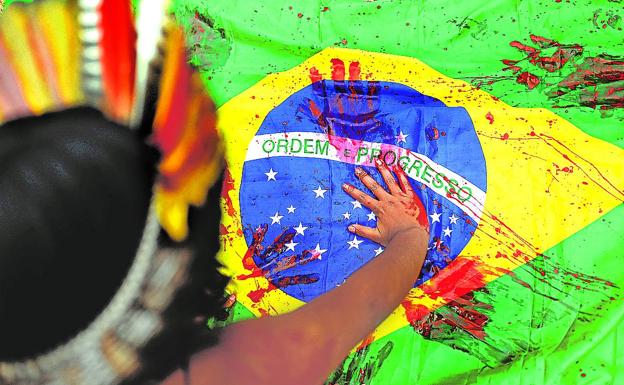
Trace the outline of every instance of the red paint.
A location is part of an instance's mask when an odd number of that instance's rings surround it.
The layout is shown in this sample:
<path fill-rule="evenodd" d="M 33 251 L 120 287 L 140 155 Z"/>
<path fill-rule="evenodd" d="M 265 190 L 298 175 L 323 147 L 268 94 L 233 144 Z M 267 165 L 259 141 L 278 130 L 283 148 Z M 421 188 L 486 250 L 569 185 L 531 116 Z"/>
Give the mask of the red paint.
<path fill-rule="evenodd" d="M 229 226 L 227 226 L 227 227 L 222 224 L 220 224 L 220 230 L 219 232 L 222 243 L 224 250 L 226 250 L 228 245 L 232 247 L 234 240 L 233 232 L 231 232 Z"/>
<path fill-rule="evenodd" d="M 494 122 L 494 118 L 492 114 L 490 113 L 492 112 L 487 112 L 486 117 L 486 118 L 489 122 L 489 124 L 493 124 Z"/>
<path fill-rule="evenodd" d="M 463 258 L 458 258 L 451 263 L 447 268 L 443 270 L 434 278 L 422 286 L 423 291 L 432 299 L 443 298 L 449 301 L 457 298 L 485 284 L 485 277 L 479 269 L 479 262 Z"/>
<path fill-rule="evenodd" d="M 230 194 L 235 188 L 235 183 L 232 177 L 230 170 L 226 166 L 224 173 L 224 178 L 222 186 L 221 196 L 225 204 L 227 216 L 228 215 L 231 217 L 235 217 L 237 213 L 233 205 L 233 202 Z"/>
<path fill-rule="evenodd" d="M 319 258 L 321 256 L 313 250 L 305 250 L 299 255 L 286 256 L 280 257 L 285 248 L 285 244 L 291 241 L 296 233 L 290 229 L 286 230 L 276 237 L 272 243 L 266 247 L 262 246 L 268 229 L 268 224 L 263 224 L 256 229 L 252 235 L 252 242 L 242 260 L 243 267 L 250 273 L 238 275 L 235 279 L 242 280 L 253 278 L 265 277 L 269 282 L 268 286 L 264 288 L 259 288 L 248 293 L 248 297 L 255 303 L 261 301 L 265 294 L 270 291 L 293 285 L 306 284 L 317 282 L 319 278 L 316 274 L 299 275 L 282 277 L 276 280 L 271 279 L 277 274 L 285 271 L 297 265 L 303 265 Z M 260 261 L 258 265 L 255 261 Z"/>
<path fill-rule="evenodd" d="M 575 152 L 566 145 L 554 137 L 544 134 L 540 134 L 540 138 L 550 147 L 562 155 L 562 157 L 568 161 L 593 182 L 610 195 L 617 199 L 624 200 L 624 190 L 620 189 L 603 174 L 598 167 L 588 160 Z M 590 170 L 593 170 L 599 177 L 592 177 L 586 169 L 580 165 L 580 161 L 588 165 Z M 577 160 L 573 161 L 568 154 L 574 155 Z"/>
<path fill-rule="evenodd" d="M 579 89 L 583 92 L 578 93 L 577 100 L 580 105 L 595 108 L 599 105 L 601 109 L 624 108 L 624 88 L 618 82 L 624 80 L 624 59 L 611 57 L 606 56 L 590 57 L 586 58 L 580 65 L 576 66 L 576 70 L 558 83 L 558 89 L 552 92 L 549 96 L 557 98 L 562 97 L 575 90 Z"/>
<path fill-rule="evenodd" d="M 619 82 L 624 79 L 624 58 L 603 54 L 596 56 L 585 57 L 582 63 L 574 65 L 574 71 L 558 82 L 557 86 L 548 92 L 548 96 L 555 100 L 560 100 L 562 104 L 555 107 L 565 107 L 578 105 L 605 110 L 624 107 L 624 87 Z M 507 66 L 506 70 L 521 72 L 520 63 L 526 63 L 552 73 L 560 70 L 565 67 L 567 63 L 581 57 L 584 53 L 584 48 L 578 44 L 563 44 L 554 40 L 535 35 L 530 35 L 531 41 L 536 47 L 516 41 L 509 44 L 524 53 L 526 61 L 518 60 L 503 59 L 503 63 Z M 537 85 L 530 71 L 525 71 L 528 75 L 517 78 L 518 83 L 526 84 L 531 89 Z M 556 47 L 556 51 L 550 56 L 544 56 L 542 50 Z M 580 90 L 580 92 L 570 95 L 570 91 Z"/>
<path fill-rule="evenodd" d="M 320 109 L 313 100 L 309 100 L 308 105 L 310 111 L 317 120 L 320 127 L 324 129 L 332 146 L 337 149 L 337 154 L 340 159 L 346 162 L 353 163 L 353 160 L 356 156 L 361 144 L 362 140 L 358 140 L 336 136 L 334 130 L 325 117 L 324 113 Z M 340 59 L 333 59 L 332 63 L 336 60 L 335 66 L 335 70 L 332 72 L 332 78 L 342 76 L 344 80 L 344 64 Z M 343 108 L 340 104 L 337 108 Z M 334 71 L 338 72 L 334 75 Z M 343 70 L 340 72 L 340 67 Z"/>
<path fill-rule="evenodd" d="M 302 18 L 303 16 L 303 14 L 302 13 L 298 13 L 297 16 L 298 18 Z"/>
<path fill-rule="evenodd" d="M 436 127 L 432 127 L 434 128 L 431 128 L 432 134 L 431 133 L 427 133 L 426 136 L 429 141 L 438 140 L 440 137 L 440 132 Z M 441 135 L 444 136 L 444 135 L 445 134 Z"/>
<path fill-rule="evenodd" d="M 428 221 L 428 217 L 427 212 L 423 204 L 420 199 L 416 196 L 407 208 L 409 210 L 418 210 L 417 222 L 429 233 L 430 230 Z M 402 182 L 403 178 L 408 181 L 409 179 L 403 168 L 399 164 L 395 164 L 392 168 L 395 174 L 399 174 L 403 177 L 399 177 L 398 180 L 401 187 L 405 192 L 408 186 L 406 186 Z"/>
<path fill-rule="evenodd" d="M 550 39 L 544 37 L 531 34 L 530 38 L 533 42 L 537 44 L 542 48 L 547 48 L 556 46 L 560 46 L 562 44 L 560 44 L 554 40 Z"/>
<path fill-rule="evenodd" d="M 467 293 L 466 295 L 449 302 L 444 308 L 432 312 L 424 306 L 419 304 L 413 304 L 408 300 L 402 301 L 402 306 L 405 311 L 406 317 L 415 331 L 427 338 L 435 339 L 439 334 L 444 333 L 444 327 L 463 330 L 479 340 L 484 340 L 486 336 L 485 327 L 490 318 L 481 312 L 487 310 L 493 309 L 490 305 L 477 301 L 472 293 Z"/>
<path fill-rule="evenodd" d="M 309 76 L 312 83 L 322 80 L 322 75 L 321 75 L 316 67 L 312 67 L 309 71 Z"/>
<path fill-rule="evenodd" d="M 431 311 L 425 306 L 420 304 L 414 304 L 409 300 L 407 299 L 401 302 L 401 306 L 404 308 L 406 317 L 409 322 L 413 326 L 418 322 L 425 318 Z"/>
<path fill-rule="evenodd" d="M 263 298 L 265 294 L 274 290 L 278 289 L 277 287 L 269 283 L 269 285 L 265 288 L 260 288 L 256 290 L 252 291 L 250 291 L 247 295 L 250 300 L 255 303 L 256 303 L 260 302 Z"/>
<path fill-rule="evenodd" d="M 517 60 L 503 59 L 502 60 L 502 61 L 507 67 L 503 69 L 506 70 L 510 70 L 513 72 L 519 72 L 521 69 L 522 68 L 516 65 L 518 62 Z"/>
<path fill-rule="evenodd" d="M 357 80 L 361 80 L 361 70 L 359 64 L 359 62 L 351 62 L 349 66 L 349 80 L 353 81 Z"/>
<path fill-rule="evenodd" d="M 268 225 L 265 224 L 258 227 L 254 232 L 252 236 L 252 242 L 242 260 L 243 266 L 246 270 L 255 270 L 256 266 L 253 257 L 258 255 L 263 249 L 262 243 L 265 237 L 268 230 Z"/>
<path fill-rule="evenodd" d="M 341 60 L 336 58 L 332 58 L 334 59 L 331 59 L 332 67 L 332 72 L 331 76 L 332 80 L 337 81 L 341 81 L 345 80 L 345 69 L 344 62 Z"/>
<path fill-rule="evenodd" d="M 537 50 L 534 48 L 524 44 L 517 41 L 513 41 L 510 43 L 510 47 L 511 46 L 527 53 L 531 55 L 533 55 L 537 53 Z"/>
<path fill-rule="evenodd" d="M 501 138 L 501 140 L 504 140 L 502 141 L 509 139 L 509 135 L 508 133 L 504 133 Z"/>
<path fill-rule="evenodd" d="M 510 45 L 525 53 L 530 63 L 549 72 L 553 72 L 560 69 L 573 57 L 581 55 L 583 51 L 583 48 L 577 44 L 569 45 L 563 45 L 551 39 L 535 35 L 530 35 L 531 41 L 539 46 L 539 48 L 535 48 L 517 41 L 510 42 Z M 549 48 L 551 47 L 558 47 L 555 53 L 551 56 L 541 56 L 541 49 Z"/>
<path fill-rule="evenodd" d="M 555 163 L 553 163 L 553 165 L 555 168 L 555 172 L 558 176 L 560 172 L 561 173 L 565 173 L 569 174 L 573 173 L 574 169 L 574 167 L 572 166 L 558 167 L 560 166 Z"/>
<path fill-rule="evenodd" d="M 535 88 L 540 82 L 540 79 L 536 76 L 528 72 L 522 72 L 522 73 L 518 75 L 517 80 L 516 78 L 517 83 L 524 84 L 531 90 Z"/>

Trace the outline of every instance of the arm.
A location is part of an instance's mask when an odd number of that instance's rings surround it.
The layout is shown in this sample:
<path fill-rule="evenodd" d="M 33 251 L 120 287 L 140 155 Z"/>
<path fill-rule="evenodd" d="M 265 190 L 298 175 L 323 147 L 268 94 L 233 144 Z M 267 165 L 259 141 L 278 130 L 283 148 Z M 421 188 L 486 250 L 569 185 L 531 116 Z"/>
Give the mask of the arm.
<path fill-rule="evenodd" d="M 220 345 L 194 356 L 191 363 L 191 384 L 279 385 L 283 384 L 320 385 L 356 344 L 365 337 L 392 312 L 408 292 L 417 278 L 426 253 L 427 230 L 426 215 L 420 202 L 411 187 L 402 169 L 397 168 L 398 184 L 385 164 L 377 161 L 377 167 L 388 187 L 388 192 L 361 168 L 356 169 L 356 175 L 375 195 L 376 199 L 350 185 L 342 185 L 346 192 L 372 210 L 377 215 L 377 229 L 356 225 L 349 226 L 349 231 L 386 246 L 386 250 L 352 275 L 345 283 L 297 310 L 283 315 L 242 322 L 225 328 Z M 175 373 L 164 385 L 181 385 L 182 373 Z"/>

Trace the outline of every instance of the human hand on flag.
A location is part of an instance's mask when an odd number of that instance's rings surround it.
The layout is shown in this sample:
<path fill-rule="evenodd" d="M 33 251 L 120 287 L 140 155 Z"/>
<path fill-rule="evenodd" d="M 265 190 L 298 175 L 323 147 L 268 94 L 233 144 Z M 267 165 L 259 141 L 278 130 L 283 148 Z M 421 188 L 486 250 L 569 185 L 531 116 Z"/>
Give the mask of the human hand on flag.
<path fill-rule="evenodd" d="M 360 167 L 355 168 L 355 174 L 370 191 L 375 195 L 376 199 L 348 183 L 343 183 L 343 189 L 356 200 L 373 211 L 377 218 L 377 227 L 373 228 L 354 223 L 348 227 L 349 231 L 380 244 L 386 246 L 400 234 L 407 235 L 406 239 L 411 239 L 418 241 L 428 238 L 429 228 L 426 211 L 421 201 L 414 191 L 402 167 L 396 165 L 393 170 L 398 179 L 398 183 L 386 163 L 376 157 L 375 164 L 389 190 L 384 189 L 374 178 Z"/>

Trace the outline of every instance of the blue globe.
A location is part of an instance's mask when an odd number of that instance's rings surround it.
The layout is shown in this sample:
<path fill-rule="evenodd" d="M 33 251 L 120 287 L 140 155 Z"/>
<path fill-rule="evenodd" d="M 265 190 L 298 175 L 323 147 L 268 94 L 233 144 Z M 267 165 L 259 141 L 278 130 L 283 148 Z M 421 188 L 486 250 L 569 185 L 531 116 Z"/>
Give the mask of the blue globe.
<path fill-rule="evenodd" d="M 355 223 L 375 227 L 376 218 L 367 208 L 359 205 L 341 189 L 341 183 L 348 182 L 365 191 L 364 187 L 354 175 L 355 163 L 364 164 L 364 168 L 381 182 L 381 178 L 369 162 L 380 154 L 387 163 L 399 163 L 413 177 L 412 184 L 426 208 L 431 230 L 428 251 L 417 285 L 429 279 L 459 255 L 473 235 L 478 219 L 457 202 L 469 198 L 473 192 L 469 188 L 459 189 L 440 172 L 428 167 L 430 163 L 460 176 L 482 192 L 486 192 L 486 167 L 482 149 L 469 114 L 462 107 L 449 107 L 440 101 L 401 84 L 388 82 L 322 80 L 296 92 L 266 115 L 251 145 L 243 169 L 240 197 L 241 216 L 246 242 L 250 246 L 259 230 L 265 233 L 261 249 L 254 257 L 254 261 L 272 283 L 289 295 L 307 302 L 341 284 L 355 271 L 384 250 L 381 246 L 371 241 L 355 236 L 347 231 L 348 224 Z M 401 157 L 401 150 L 413 156 Z"/>

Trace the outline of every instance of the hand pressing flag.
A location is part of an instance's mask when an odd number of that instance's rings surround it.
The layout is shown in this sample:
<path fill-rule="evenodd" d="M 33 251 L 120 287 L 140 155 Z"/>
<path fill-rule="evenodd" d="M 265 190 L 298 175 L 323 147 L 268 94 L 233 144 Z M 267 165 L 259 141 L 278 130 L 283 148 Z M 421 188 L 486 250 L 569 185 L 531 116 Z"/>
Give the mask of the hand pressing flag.
<path fill-rule="evenodd" d="M 467 3 L 452 8 L 435 2 L 417 6 L 384 2 L 298 6 L 270 3 L 242 12 L 249 17 L 234 20 L 229 6 L 193 6 L 190 2 L 177 10 L 180 17 L 193 8 L 229 46 L 226 59 L 204 73 L 220 107 L 221 130 L 228 144 L 229 178 L 224 187 L 223 260 L 236 279 L 231 288 L 242 305 L 257 316 L 288 311 L 336 286 L 379 251 L 378 246 L 346 232 L 347 223 L 373 224 L 366 210 L 353 206 L 339 187 L 343 181 L 355 184 L 351 173 L 357 164 L 370 171 L 371 160 L 378 157 L 403 167 L 422 197 L 432 229 L 426 264 L 411 295 L 331 379 L 329 383 L 455 383 L 488 382 L 571 383 L 594 372 L 615 382 L 617 349 L 611 347 L 617 332 L 608 325 L 617 324 L 624 273 L 616 262 L 618 245 L 622 246 L 623 151 L 616 146 L 622 140 L 618 57 L 623 53 L 613 7 L 572 7 L 554 2 L 538 11 L 525 4 L 494 3 L 488 8 Z M 584 25 L 587 13 L 595 14 L 594 34 L 563 33 L 567 24 L 594 28 L 592 20 Z M 604 348 L 594 355 L 585 354 L 599 335 L 595 330 L 605 330 Z M 267 29 L 265 20 L 281 20 Z M 546 369 L 541 362 L 559 362 Z"/>

